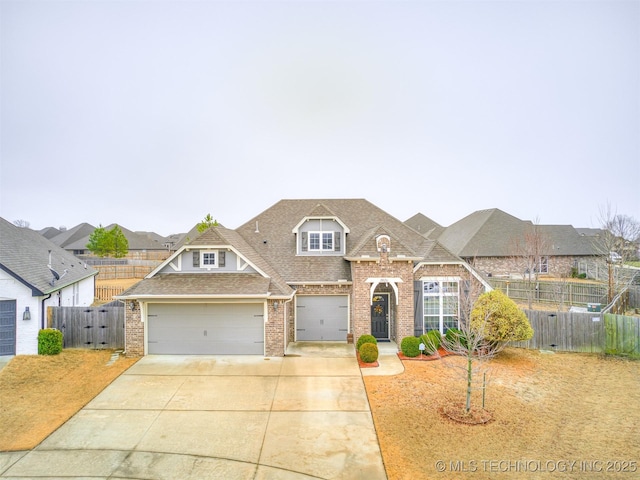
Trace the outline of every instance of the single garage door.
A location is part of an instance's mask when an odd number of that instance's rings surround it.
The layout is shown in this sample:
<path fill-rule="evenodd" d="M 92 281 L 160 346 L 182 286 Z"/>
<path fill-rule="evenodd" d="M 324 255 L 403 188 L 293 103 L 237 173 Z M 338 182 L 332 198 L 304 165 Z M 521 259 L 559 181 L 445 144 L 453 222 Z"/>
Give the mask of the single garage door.
<path fill-rule="evenodd" d="M 335 341 L 346 341 L 348 328 L 348 296 L 344 295 L 326 296 L 301 296 L 296 296 L 296 328 L 298 341 L 316 341 L 320 340 Z"/>
<path fill-rule="evenodd" d="M 222 355 L 233 354 L 264 354 L 264 313 L 262 304 L 150 304 L 148 311 L 148 354 L 218 354 Z"/>

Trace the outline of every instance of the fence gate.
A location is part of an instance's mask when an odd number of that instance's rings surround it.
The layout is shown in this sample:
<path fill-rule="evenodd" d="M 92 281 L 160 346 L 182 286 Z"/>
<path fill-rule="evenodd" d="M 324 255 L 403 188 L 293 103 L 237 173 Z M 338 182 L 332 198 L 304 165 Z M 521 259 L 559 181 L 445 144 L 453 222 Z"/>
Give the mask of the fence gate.
<path fill-rule="evenodd" d="M 116 307 L 48 307 L 48 324 L 50 328 L 56 328 L 63 333 L 63 348 L 112 349 L 124 349 L 124 305 Z"/>

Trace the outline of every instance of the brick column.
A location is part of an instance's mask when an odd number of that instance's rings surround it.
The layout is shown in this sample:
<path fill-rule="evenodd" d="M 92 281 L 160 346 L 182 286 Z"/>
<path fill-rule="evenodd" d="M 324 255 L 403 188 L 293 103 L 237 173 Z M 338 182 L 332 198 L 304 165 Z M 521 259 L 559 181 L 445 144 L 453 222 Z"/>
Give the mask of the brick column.
<path fill-rule="evenodd" d="M 125 303 L 125 353 L 127 357 L 139 357 L 144 355 L 144 325 L 141 320 L 141 311 L 139 302 L 132 300 L 127 300 Z"/>
<path fill-rule="evenodd" d="M 285 322 L 287 306 L 283 300 L 267 300 L 267 320 L 265 324 L 265 356 L 270 357 L 280 357 L 284 356 L 285 352 L 284 342 L 285 338 Z M 274 306 L 277 301 L 277 308 Z"/>

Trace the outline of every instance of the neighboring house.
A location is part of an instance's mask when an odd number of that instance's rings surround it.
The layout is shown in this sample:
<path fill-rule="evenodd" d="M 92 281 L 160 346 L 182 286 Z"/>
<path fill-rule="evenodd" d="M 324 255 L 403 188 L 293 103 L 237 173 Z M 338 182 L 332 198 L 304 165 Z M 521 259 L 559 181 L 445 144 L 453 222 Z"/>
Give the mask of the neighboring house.
<path fill-rule="evenodd" d="M 160 354 L 260 354 L 267 356 L 283 356 L 289 341 L 342 341 L 370 333 L 381 341 L 396 340 L 432 329 L 443 331 L 457 325 L 458 303 L 461 289 L 469 289 L 469 281 L 485 290 L 490 286 L 465 262 L 435 241 L 427 238 L 367 201 L 361 199 L 282 200 L 235 230 L 218 225 L 198 235 L 193 231 L 188 234 L 189 240 L 144 279 L 118 297 L 126 303 L 126 350 L 129 355 Z"/>
<path fill-rule="evenodd" d="M 37 354 L 37 339 L 38 331 L 46 326 L 46 307 L 51 306 L 90 306 L 94 300 L 94 282 L 96 271 L 65 250 L 57 246 L 37 232 L 27 228 L 19 228 L 0 217 L 0 355 Z"/>
<path fill-rule="evenodd" d="M 132 260 L 142 260 L 161 261 L 167 258 L 169 254 L 169 250 L 163 238 L 148 232 L 134 232 L 120 225 L 118 225 L 122 232 L 128 241 L 128 253 L 126 258 Z M 58 235 L 51 238 L 52 242 L 77 256 L 88 257 L 94 256 L 87 248 L 91 234 L 96 230 L 91 224 L 83 223 L 73 228 L 62 232 Z M 112 229 L 117 224 L 112 224 L 103 228 L 108 231 Z"/>
<path fill-rule="evenodd" d="M 452 252 L 472 264 L 478 270 L 489 276 L 498 276 L 521 277 L 529 273 L 546 274 L 553 276 L 570 276 L 573 268 L 577 269 L 582 264 L 593 263 L 602 257 L 595 245 L 570 225 L 536 225 L 529 221 L 523 221 L 498 209 L 489 209 L 475 212 L 448 227 L 437 237 L 438 241 Z"/>
<path fill-rule="evenodd" d="M 95 229 L 95 227 L 87 223 L 82 223 L 72 228 L 61 231 L 58 235 L 52 236 L 47 236 L 54 244 L 69 251 L 76 256 L 85 253 L 87 242 L 76 250 L 70 245 L 76 246 L 80 245 L 83 239 L 87 239 Z M 44 233 L 45 235 L 49 229 L 44 229 Z"/>
<path fill-rule="evenodd" d="M 46 228 L 39 230 L 38 233 L 39 233 L 45 237 L 45 238 L 50 239 L 58 235 L 62 232 L 61 230 L 54 227 L 46 227 Z"/>
<path fill-rule="evenodd" d="M 423 214 L 422 213 L 418 213 L 404 222 L 406 224 L 426 237 L 433 239 L 437 239 L 444 232 L 445 228 Z"/>

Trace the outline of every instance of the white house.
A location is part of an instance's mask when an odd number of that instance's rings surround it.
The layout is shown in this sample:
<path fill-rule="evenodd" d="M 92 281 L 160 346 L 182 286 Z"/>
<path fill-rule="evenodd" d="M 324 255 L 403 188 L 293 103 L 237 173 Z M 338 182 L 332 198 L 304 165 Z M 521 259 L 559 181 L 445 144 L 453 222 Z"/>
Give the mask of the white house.
<path fill-rule="evenodd" d="M 57 246 L 37 232 L 26 228 L 19 228 L 0 217 L 0 355 L 37 354 L 37 338 L 39 330 L 46 327 L 46 310 L 48 306 L 90 306 L 94 300 L 96 270 L 84 264 L 72 254 Z"/>

